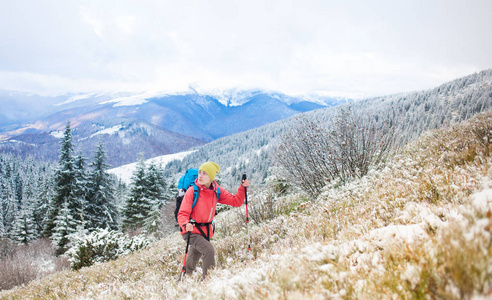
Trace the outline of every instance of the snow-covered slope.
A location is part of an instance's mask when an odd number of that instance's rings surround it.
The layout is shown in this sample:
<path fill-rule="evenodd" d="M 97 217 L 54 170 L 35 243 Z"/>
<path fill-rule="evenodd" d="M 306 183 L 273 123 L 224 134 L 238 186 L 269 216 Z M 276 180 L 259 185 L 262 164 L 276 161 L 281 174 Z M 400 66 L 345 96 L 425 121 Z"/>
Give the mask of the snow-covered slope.
<path fill-rule="evenodd" d="M 216 267 L 205 281 L 200 281 L 200 270 L 178 283 L 185 244 L 178 232 L 157 242 L 148 248 L 107 263 L 97 265 L 74 272 L 65 271 L 14 290 L 0 292 L 0 298 L 26 298 L 119 299 L 130 298 L 153 299 L 412 299 L 426 296 L 449 299 L 488 299 L 492 288 L 492 247 L 490 241 L 492 230 L 492 153 L 489 142 L 492 138 L 492 112 L 468 122 L 437 131 L 429 132 L 391 159 L 383 170 L 371 170 L 367 176 L 343 186 L 328 186 L 316 200 L 297 195 L 278 196 L 271 191 L 258 191 L 251 187 L 249 198 L 252 222 L 248 226 L 253 250 L 246 249 L 249 240 L 244 227 L 244 206 L 216 216 L 216 233 L 213 242 L 216 252 Z"/>

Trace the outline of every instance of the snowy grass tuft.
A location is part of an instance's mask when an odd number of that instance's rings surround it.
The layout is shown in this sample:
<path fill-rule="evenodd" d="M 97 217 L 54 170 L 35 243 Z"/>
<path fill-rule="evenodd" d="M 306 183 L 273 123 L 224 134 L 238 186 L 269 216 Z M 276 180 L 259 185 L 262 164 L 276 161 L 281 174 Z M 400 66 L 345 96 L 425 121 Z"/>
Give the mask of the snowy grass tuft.
<path fill-rule="evenodd" d="M 178 283 L 185 245 L 178 233 L 156 242 L 149 247 L 112 261 L 76 271 L 65 271 L 0 294 L 3 299 L 276 299 L 482 299 L 492 296 L 492 168 L 491 163 L 492 113 L 487 113 L 466 123 L 430 132 L 395 156 L 383 170 L 373 170 L 365 177 L 341 187 L 328 186 L 317 199 L 306 199 L 293 195 L 278 197 L 273 201 L 261 197 L 275 197 L 266 193 L 250 194 L 250 203 L 257 201 L 283 202 L 281 206 L 275 208 L 276 216 L 267 215 L 261 222 L 252 220 L 249 226 L 253 250 L 247 251 L 248 238 L 244 224 L 244 207 L 223 212 L 217 216 L 217 234 L 212 241 L 216 248 L 217 266 L 202 283 L 198 272 Z"/>

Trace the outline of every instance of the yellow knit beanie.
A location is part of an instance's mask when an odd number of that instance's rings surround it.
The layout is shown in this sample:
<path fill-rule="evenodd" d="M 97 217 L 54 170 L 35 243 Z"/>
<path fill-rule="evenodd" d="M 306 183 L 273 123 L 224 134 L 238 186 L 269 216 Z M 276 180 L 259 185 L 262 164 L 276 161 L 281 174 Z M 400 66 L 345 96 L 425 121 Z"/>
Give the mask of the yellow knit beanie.
<path fill-rule="evenodd" d="M 214 181 L 216 174 L 220 172 L 220 166 L 215 163 L 210 161 L 201 165 L 199 169 L 207 173 L 207 174 L 210 178 L 212 182 Z"/>

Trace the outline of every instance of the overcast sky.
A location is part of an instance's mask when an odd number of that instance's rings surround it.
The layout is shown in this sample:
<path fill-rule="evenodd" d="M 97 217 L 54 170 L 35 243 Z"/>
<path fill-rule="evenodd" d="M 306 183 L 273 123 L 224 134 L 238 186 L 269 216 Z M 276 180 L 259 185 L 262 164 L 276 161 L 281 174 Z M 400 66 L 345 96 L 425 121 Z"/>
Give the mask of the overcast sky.
<path fill-rule="evenodd" d="M 364 97 L 432 88 L 442 83 L 492 67 L 492 0 L 390 0 L 386 1 L 352 0 L 339 1 L 325 0 L 247 0 L 243 1 L 229 0 L 83 0 L 0 0 L 0 89 L 28 91 L 46 94 L 56 94 L 69 92 L 118 91 L 187 91 L 190 87 L 203 91 L 216 91 L 237 88 L 258 88 L 278 91 L 293 95 L 317 92 L 335 96 Z"/>

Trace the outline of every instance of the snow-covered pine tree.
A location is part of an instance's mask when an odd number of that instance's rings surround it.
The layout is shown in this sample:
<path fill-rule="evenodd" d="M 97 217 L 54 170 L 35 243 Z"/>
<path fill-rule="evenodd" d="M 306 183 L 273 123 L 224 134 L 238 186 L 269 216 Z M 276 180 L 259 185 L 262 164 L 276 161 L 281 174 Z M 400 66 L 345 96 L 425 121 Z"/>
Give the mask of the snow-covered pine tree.
<path fill-rule="evenodd" d="M 56 253 L 58 255 L 65 253 L 68 248 L 68 244 L 70 241 L 69 235 L 73 234 L 79 230 L 82 230 L 80 222 L 76 221 L 73 217 L 70 210 L 68 201 L 65 201 L 62 205 L 61 209 L 59 209 L 58 213 L 54 221 L 54 226 L 52 230 L 52 234 L 51 239 L 53 243 L 57 248 Z"/>
<path fill-rule="evenodd" d="M 29 156 L 24 160 L 23 167 L 24 179 L 23 177 L 24 182 L 23 195 L 24 198 L 31 198 L 34 196 L 34 192 L 36 188 L 37 184 L 38 169 L 38 165 L 33 158 L 34 157 Z"/>
<path fill-rule="evenodd" d="M 162 216 L 160 207 L 158 204 L 154 204 L 154 205 L 148 216 L 144 219 L 142 227 L 143 231 L 147 234 L 159 233 L 161 228 L 162 228 Z"/>
<path fill-rule="evenodd" d="M 41 211 L 38 205 L 38 195 L 42 181 L 40 178 L 44 178 L 49 171 L 49 167 L 47 164 L 38 162 L 31 157 L 24 159 L 8 154 L 0 154 L 0 220 L 3 231 L 2 237 L 8 237 L 15 239 L 14 227 L 23 207 L 29 208 L 31 215 L 36 214 L 45 219 L 47 210 Z M 42 231 L 37 228 L 37 236 Z"/>
<path fill-rule="evenodd" d="M 160 168 L 155 165 L 156 164 L 151 163 L 146 170 L 146 175 L 145 173 L 146 180 L 144 181 L 147 186 L 146 192 L 147 196 L 151 201 L 153 207 L 151 211 L 147 217 L 144 221 L 143 228 L 146 233 L 153 233 L 158 232 L 161 227 L 162 223 L 161 216 L 161 210 L 163 203 L 163 198 L 165 187 L 165 182 L 162 176 L 162 172 Z"/>
<path fill-rule="evenodd" d="M 2 180 L 1 185 L 2 190 L 0 194 L 0 203 L 1 205 L 0 212 L 2 215 L 3 223 L 5 234 L 8 237 L 10 233 L 15 216 L 16 210 L 15 197 L 14 193 L 14 189 L 11 178 L 12 172 L 10 172 L 10 165 L 8 161 L 5 166 L 6 167 L 5 178 Z"/>
<path fill-rule="evenodd" d="M 69 225 L 74 227 L 70 230 L 75 230 L 82 222 L 82 206 L 81 199 L 77 197 L 76 193 L 77 189 L 77 177 L 75 168 L 75 164 L 73 152 L 72 133 L 70 126 L 70 121 L 67 121 L 66 127 L 64 132 L 64 136 L 60 144 L 60 153 L 58 165 L 55 170 L 54 189 L 54 194 L 50 204 L 50 214 L 47 221 L 44 232 L 44 236 L 52 237 L 54 228 L 56 226 L 55 222 L 60 213 L 60 208 L 66 204 L 73 222 Z"/>
<path fill-rule="evenodd" d="M 91 232 L 97 228 L 115 230 L 118 228 L 118 212 L 115 199 L 113 183 L 109 174 L 106 172 L 109 167 L 105 162 L 106 158 L 106 154 L 103 148 L 103 144 L 99 143 L 98 147 L 91 165 L 92 168 L 89 175 L 89 191 L 87 199 L 86 213 L 87 221 L 87 227 Z"/>
<path fill-rule="evenodd" d="M 4 238 L 6 236 L 6 232 L 3 219 L 3 214 L 0 214 L 0 239 Z"/>
<path fill-rule="evenodd" d="M 28 158 L 23 161 L 19 159 L 14 159 L 14 166 L 15 178 L 14 176 L 16 207 L 15 218 L 10 235 L 12 240 L 22 244 L 26 244 L 31 241 L 36 239 L 39 235 L 33 217 L 33 212 L 34 210 L 33 205 L 35 201 L 34 194 L 34 190 L 36 189 L 35 170 L 33 158 Z"/>
<path fill-rule="evenodd" d="M 38 235 L 42 234 L 47 222 L 48 217 L 50 214 L 50 200 L 53 196 L 52 188 L 53 186 L 52 182 L 53 178 L 48 170 L 43 168 L 42 170 L 46 174 L 39 174 L 37 180 L 38 181 L 33 206 L 33 217 Z"/>
<path fill-rule="evenodd" d="M 168 187 L 167 185 L 165 191 L 164 189 L 163 199 L 165 203 L 173 201 L 175 201 L 176 196 L 178 192 L 178 189 L 176 183 L 172 182 L 171 183 Z"/>
<path fill-rule="evenodd" d="M 120 178 L 113 174 L 111 174 L 112 178 L 112 179 L 115 183 L 115 190 L 114 195 L 116 202 L 116 207 L 119 213 L 122 211 L 125 204 L 125 198 L 128 193 L 128 187 L 126 183 Z"/>
<path fill-rule="evenodd" d="M 134 172 L 132 179 L 130 192 L 122 212 L 122 229 L 125 231 L 129 231 L 142 228 L 146 219 L 154 208 L 153 201 L 148 197 L 148 193 L 146 192 L 148 185 L 146 181 L 145 164 L 142 156 Z"/>
<path fill-rule="evenodd" d="M 0 238 L 6 237 L 7 232 L 6 229 L 6 225 L 5 221 L 6 213 L 5 209 L 7 205 L 6 202 L 6 195 L 4 178 L 0 175 Z"/>
<path fill-rule="evenodd" d="M 29 206 L 26 200 L 23 204 L 21 208 L 18 212 L 12 231 L 12 240 L 13 240 L 21 244 L 27 244 L 32 241 L 38 238 L 39 234 L 36 228 L 36 225 L 33 218 L 33 213 L 32 215 L 33 209 Z"/>
<path fill-rule="evenodd" d="M 3 238 L 5 235 L 5 228 L 3 219 L 4 213 L 3 209 L 4 207 L 4 196 L 5 198 L 4 189 L 4 182 L 5 178 L 4 171 L 4 157 L 0 155 L 0 238 Z"/>
<path fill-rule="evenodd" d="M 145 181 L 148 186 L 147 192 L 149 198 L 158 200 L 162 199 L 163 194 L 166 187 L 166 183 L 162 175 L 162 170 L 159 166 L 158 168 L 154 163 L 150 163 L 146 171 L 146 176 L 145 174 L 146 179 Z"/>
<path fill-rule="evenodd" d="M 80 225 L 81 223 L 84 229 L 88 226 L 88 218 L 86 215 L 87 200 L 89 187 L 89 181 L 88 176 L 86 173 L 86 165 L 85 160 L 81 152 L 74 158 L 74 174 L 76 183 L 73 192 L 73 198 L 77 204 L 76 214 L 80 216 Z"/>
<path fill-rule="evenodd" d="M 23 200 L 23 182 L 21 178 L 20 170 L 16 170 L 16 173 L 14 181 L 14 193 L 16 205 L 16 210 L 18 210 L 21 208 Z"/>

